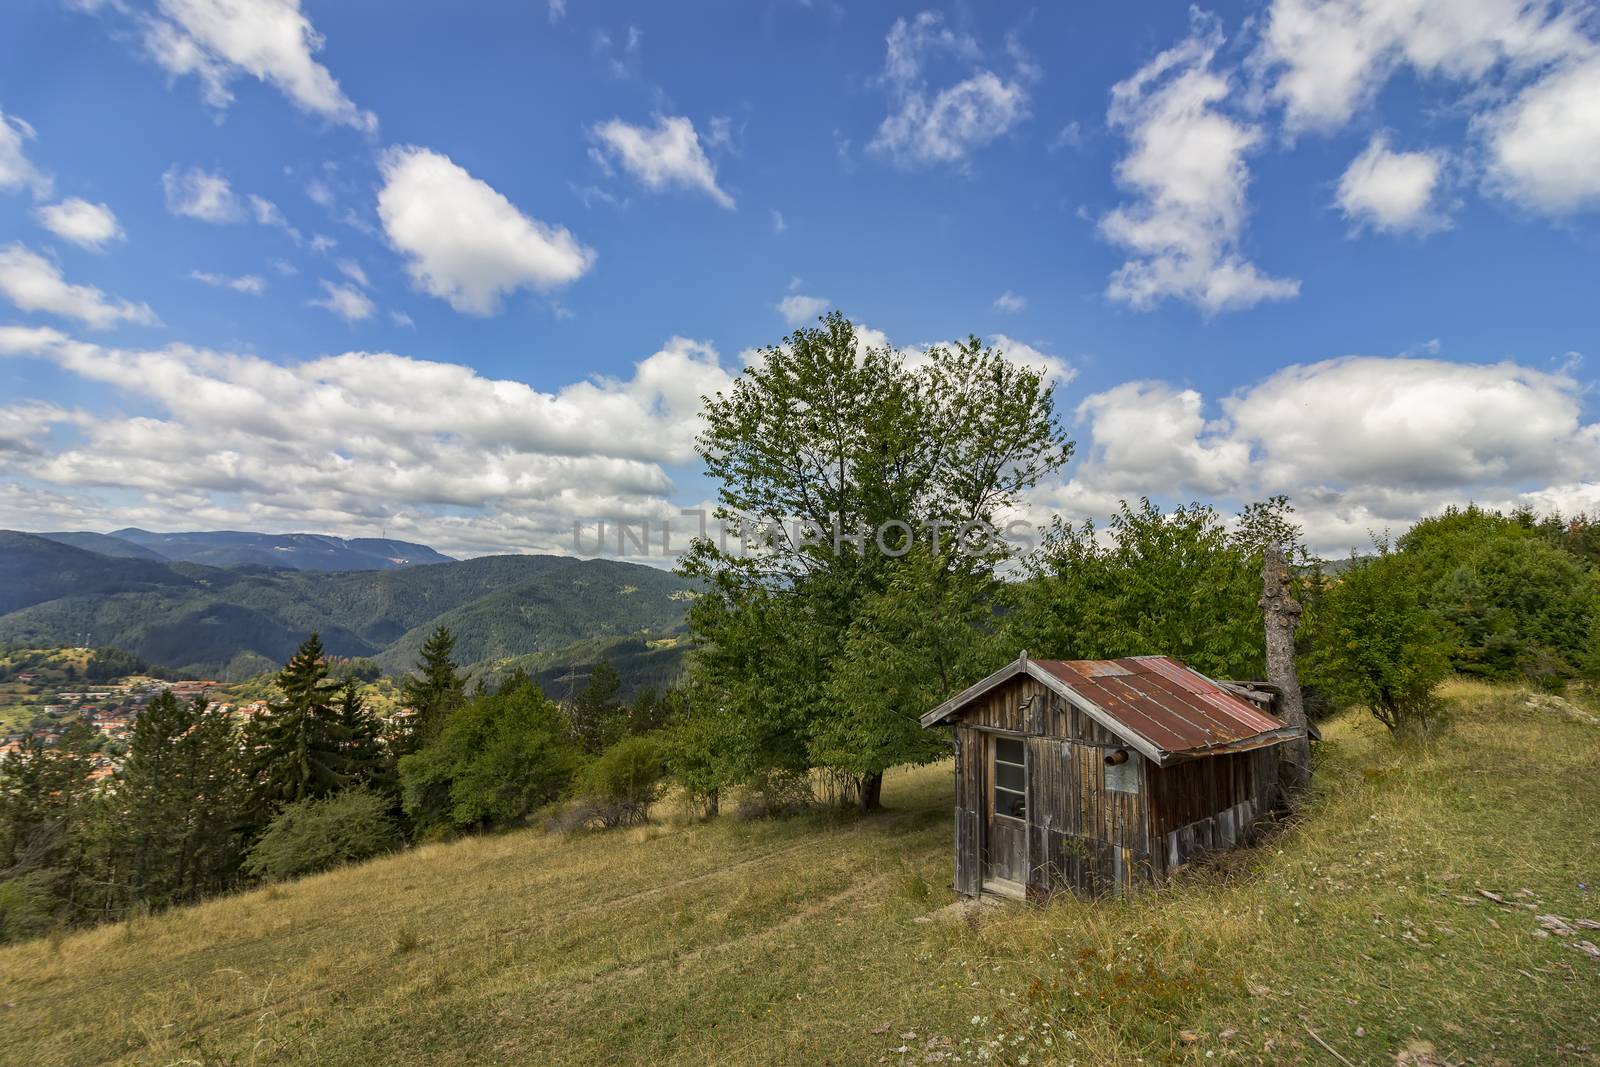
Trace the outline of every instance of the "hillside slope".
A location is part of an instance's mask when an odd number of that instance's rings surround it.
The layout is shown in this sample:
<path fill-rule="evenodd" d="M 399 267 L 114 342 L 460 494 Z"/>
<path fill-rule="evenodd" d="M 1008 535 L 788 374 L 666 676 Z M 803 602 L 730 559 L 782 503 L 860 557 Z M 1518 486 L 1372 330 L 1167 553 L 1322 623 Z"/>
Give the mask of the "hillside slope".
<path fill-rule="evenodd" d="M 121 647 L 148 662 L 198 674 L 238 679 L 277 667 L 312 629 L 320 632 L 330 655 L 379 658 L 391 672 L 410 668 L 427 633 L 442 622 L 457 635 L 457 658 L 462 665 L 561 649 L 583 640 L 671 630 L 682 625 L 691 583 L 657 568 L 611 560 L 584 560 L 554 556 L 503 556 L 391 569 L 327 573 L 113 558 L 28 534 L 0 532 L 0 642 L 46 647 L 74 644 L 90 633 L 96 645 Z"/>
<path fill-rule="evenodd" d="M 221 567 L 256 566 L 317 571 L 385 570 L 413 565 L 452 562 L 452 558 L 424 545 L 382 538 L 343 538 L 319 534 L 267 534 L 245 531 L 207 531 L 156 533 L 132 527 L 114 531 L 109 537 L 151 550 L 166 559 Z"/>
<path fill-rule="evenodd" d="M 1447 1063 L 1596 1062 L 1600 964 L 1568 946 L 1575 938 L 1537 937 L 1537 915 L 1600 919 L 1595 899 L 1600 807 L 1600 727 L 1531 706 L 1525 694 L 1456 686 L 1456 729 L 1426 754 L 1397 749 L 1370 719 L 1350 713 L 1327 726 L 1314 802 L 1290 834 L 1131 902 L 1062 900 L 1043 909 L 1005 905 L 948 922 L 951 794 L 948 763 L 889 777 L 882 816 L 672 825 L 569 839 L 529 831 L 420 848 L 386 860 L 131 923 L 0 951 L 0 1060 L 41 1065 L 129 1062 L 701 1064 L 1335 1062 L 1393 1064 L 1398 1051 L 1427 1040 Z"/>

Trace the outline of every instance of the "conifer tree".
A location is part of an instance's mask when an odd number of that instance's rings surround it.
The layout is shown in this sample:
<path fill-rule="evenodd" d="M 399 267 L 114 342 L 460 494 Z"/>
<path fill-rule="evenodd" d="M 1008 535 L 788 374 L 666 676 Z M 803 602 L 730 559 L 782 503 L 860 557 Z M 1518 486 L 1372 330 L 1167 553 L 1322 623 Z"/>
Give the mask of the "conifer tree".
<path fill-rule="evenodd" d="M 279 805 L 335 792 L 347 783 L 349 762 L 346 747 L 349 738 L 336 705 L 336 684 L 331 680 L 319 636 L 314 632 L 298 649 L 275 680 L 283 698 L 268 702 L 266 713 L 252 720 L 249 738 L 257 820 L 264 823 Z"/>
<path fill-rule="evenodd" d="M 359 684 L 352 679 L 342 686 L 338 695 L 338 717 L 346 738 L 347 776 L 351 785 L 365 785 L 382 794 L 391 795 L 397 791 L 397 786 L 392 759 L 381 737 L 381 722 L 362 700 Z"/>
<path fill-rule="evenodd" d="M 416 672 L 406 678 L 402 688 L 402 701 L 413 709 L 414 714 L 407 735 L 397 738 L 398 748 L 402 753 L 415 751 L 437 738 L 449 713 L 461 704 L 463 697 L 463 684 L 456 664 L 452 659 L 455 639 L 450 630 L 441 624 L 429 637 L 423 646 Z"/>
<path fill-rule="evenodd" d="M 592 753 L 598 752 L 619 738 L 626 728 L 627 713 L 619 698 L 621 683 L 620 675 L 606 657 L 602 658 L 592 669 L 586 684 L 577 694 L 568 712 L 573 734 L 586 751 Z"/>

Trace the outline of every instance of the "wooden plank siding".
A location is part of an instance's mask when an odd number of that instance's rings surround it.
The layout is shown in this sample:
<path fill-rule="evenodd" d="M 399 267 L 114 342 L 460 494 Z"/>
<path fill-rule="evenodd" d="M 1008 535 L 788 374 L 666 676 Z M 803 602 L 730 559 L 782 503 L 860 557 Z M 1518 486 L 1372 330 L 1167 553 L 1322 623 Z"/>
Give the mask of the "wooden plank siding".
<path fill-rule="evenodd" d="M 1064 889 L 1086 896 L 1126 892 L 1137 885 L 1159 879 L 1205 850 L 1243 843 L 1277 797 L 1277 748 L 1197 758 L 1163 768 L 1144 758 L 1095 720 L 1034 679 L 1023 675 L 1001 684 L 961 711 L 956 722 L 956 890 L 968 894 L 980 893 L 986 872 L 986 817 L 987 735 L 995 733 L 1023 737 L 1027 753 L 1025 850 L 1028 894 L 1038 899 Z M 1105 756 L 1122 748 L 1138 766 L 1138 792 L 1107 789 Z"/>

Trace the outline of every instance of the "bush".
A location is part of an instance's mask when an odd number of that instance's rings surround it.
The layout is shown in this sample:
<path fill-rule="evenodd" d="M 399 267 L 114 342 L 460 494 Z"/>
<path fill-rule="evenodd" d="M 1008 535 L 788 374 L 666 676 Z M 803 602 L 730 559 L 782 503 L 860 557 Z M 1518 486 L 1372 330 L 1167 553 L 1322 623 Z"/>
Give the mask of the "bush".
<path fill-rule="evenodd" d="M 652 736 L 627 737 L 612 745 L 584 769 L 579 777 L 576 791 L 582 806 L 590 808 L 591 817 L 607 828 L 640 823 L 647 820 L 650 807 L 657 799 L 666 770 L 664 745 Z"/>
<path fill-rule="evenodd" d="M 1438 621 L 1423 605 L 1419 575 L 1409 557 L 1389 552 L 1387 544 L 1379 544 L 1379 555 L 1353 562 L 1322 599 L 1308 626 L 1313 652 L 1307 664 L 1306 679 L 1339 703 L 1364 705 L 1394 734 L 1419 735 L 1428 732 L 1430 712 L 1435 711 L 1434 688 L 1449 671 L 1448 643 L 1443 639 Z"/>
<path fill-rule="evenodd" d="M 23 940 L 43 933 L 52 925 L 54 902 L 50 889 L 50 872 L 34 871 L 0 882 L 0 944 Z"/>
<path fill-rule="evenodd" d="M 559 797 L 568 788 L 582 756 L 569 736 L 562 712 L 524 675 L 514 677 L 497 693 L 480 695 L 449 712 L 437 739 L 416 753 L 402 758 L 399 765 L 405 811 L 415 820 L 421 834 L 443 825 L 460 830 L 506 825 L 522 819 Z"/>
<path fill-rule="evenodd" d="M 251 876 L 273 880 L 288 879 L 325 870 L 341 864 L 364 860 L 396 848 L 400 841 L 399 831 L 389 813 L 389 800 L 366 789 L 353 789 L 324 798 L 302 800 L 288 805 L 276 815 L 246 857 L 242 868 Z"/>

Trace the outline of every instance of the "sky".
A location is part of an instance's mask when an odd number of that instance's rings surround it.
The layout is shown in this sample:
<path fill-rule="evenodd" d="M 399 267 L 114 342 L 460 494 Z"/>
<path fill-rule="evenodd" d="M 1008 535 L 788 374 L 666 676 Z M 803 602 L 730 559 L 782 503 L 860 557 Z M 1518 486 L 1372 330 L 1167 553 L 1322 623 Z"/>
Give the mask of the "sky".
<path fill-rule="evenodd" d="M 693 451 L 701 397 L 725 389 L 756 351 L 837 308 L 871 341 L 907 351 L 974 335 L 1048 374 L 1076 456 L 1024 503 L 1029 520 L 1105 518 L 1122 498 L 1238 505 L 1287 493 L 1314 549 L 1338 556 L 1454 502 L 1600 513 L 1600 14 L 1587 5 L 1490 0 L 1275 0 L 1243 5 L 945 5 L 735 0 L 686 5 L 558 0 L 458 5 L 376 0 L 13 0 L 0 7 L 0 527 L 20 529 L 245 529 L 406 538 L 455 554 L 574 550 L 573 524 L 669 519 L 714 497 Z"/>

